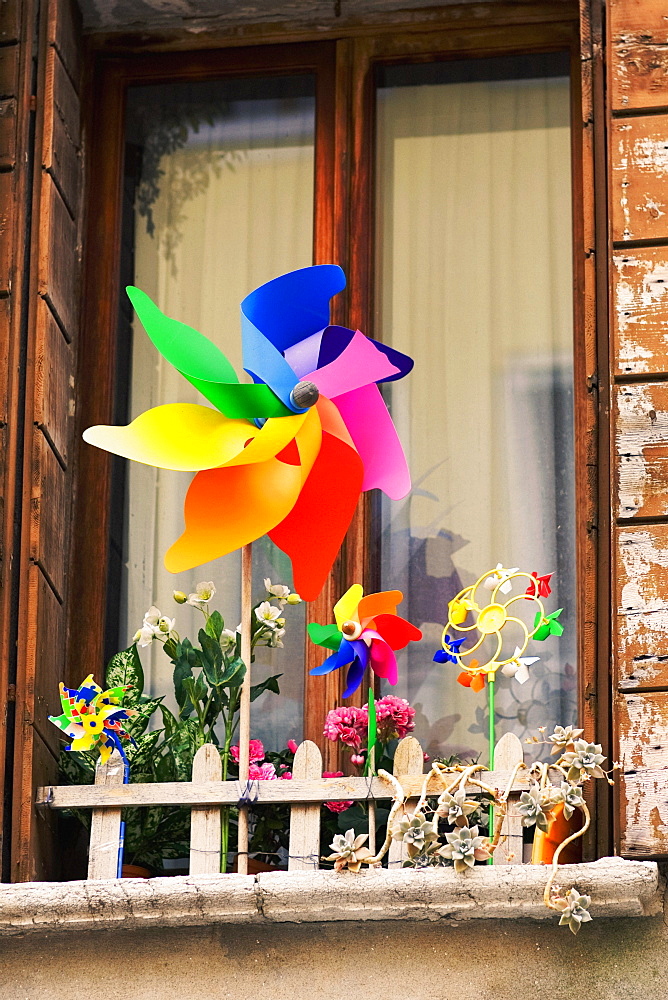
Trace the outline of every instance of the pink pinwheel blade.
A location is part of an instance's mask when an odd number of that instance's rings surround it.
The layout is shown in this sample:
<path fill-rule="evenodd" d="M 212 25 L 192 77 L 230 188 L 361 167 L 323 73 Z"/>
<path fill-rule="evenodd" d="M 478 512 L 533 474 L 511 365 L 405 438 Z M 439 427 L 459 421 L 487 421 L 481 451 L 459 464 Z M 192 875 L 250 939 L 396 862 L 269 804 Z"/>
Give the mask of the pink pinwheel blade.
<path fill-rule="evenodd" d="M 370 665 L 377 676 L 387 680 L 391 685 L 396 685 L 398 678 L 397 664 L 394 652 L 380 634 L 368 628 L 363 634 L 364 638 L 371 637 L 370 654 Z"/>
<path fill-rule="evenodd" d="M 305 380 L 314 382 L 321 394 L 329 399 L 381 380 L 396 374 L 399 370 L 362 332 L 356 331 L 349 343 L 335 360 L 305 376 Z"/>
<path fill-rule="evenodd" d="M 403 499 L 411 490 L 410 475 L 402 446 L 391 418 L 378 387 L 371 383 L 336 397 L 334 401 L 348 429 L 364 465 L 363 492 L 377 487 L 393 500 Z"/>

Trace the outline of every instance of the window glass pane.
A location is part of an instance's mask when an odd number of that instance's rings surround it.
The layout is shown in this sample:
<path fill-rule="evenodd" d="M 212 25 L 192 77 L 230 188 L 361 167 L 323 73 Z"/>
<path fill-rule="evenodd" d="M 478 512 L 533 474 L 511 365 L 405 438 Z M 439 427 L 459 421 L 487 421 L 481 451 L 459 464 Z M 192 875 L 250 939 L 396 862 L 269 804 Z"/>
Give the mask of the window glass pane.
<path fill-rule="evenodd" d="M 132 88 L 128 104 L 127 161 L 136 164 L 128 200 L 127 252 L 134 252 L 134 266 L 127 277 L 148 293 L 167 314 L 200 330 L 223 350 L 243 380 L 239 310 L 240 302 L 252 289 L 281 273 L 312 264 L 314 115 L 314 78 L 308 76 L 222 81 Z M 240 554 L 236 553 L 186 573 L 171 575 L 163 566 L 163 554 L 183 531 L 183 501 L 192 476 L 127 462 L 124 470 L 125 486 L 120 621 L 122 645 L 133 634 L 150 602 L 177 619 L 176 629 L 195 640 L 204 620 L 198 611 L 173 604 L 172 590 L 192 591 L 199 580 L 213 580 L 218 590 L 213 605 L 222 611 L 228 628 L 235 629 L 240 619 Z M 254 682 L 282 670 L 281 699 L 267 693 L 254 706 L 252 736 L 279 750 L 288 737 L 301 738 L 302 725 L 304 608 L 286 608 L 288 624 L 284 651 L 259 649 L 253 669 Z M 158 354 L 136 320 L 128 352 L 131 365 L 126 418 L 131 419 L 150 407 L 169 402 L 208 402 Z M 254 544 L 254 596 L 262 596 L 264 578 L 290 583 L 290 562 L 266 538 Z M 151 693 L 172 691 L 171 664 L 156 643 L 143 654 Z"/>
<path fill-rule="evenodd" d="M 572 277 L 568 58 L 556 55 L 397 67 L 384 71 L 377 94 L 377 332 L 388 343 L 416 358 L 411 377 L 388 385 L 387 399 L 408 454 L 414 487 L 406 501 L 382 505 L 382 585 L 404 590 L 403 614 L 424 630 L 424 640 L 401 653 L 399 693 L 418 710 L 416 734 L 430 754 L 486 754 L 486 691 L 476 694 L 458 684 L 456 666 L 431 662 L 447 617 L 447 602 L 496 563 L 554 575 L 548 611 L 563 607 L 564 637 L 531 644 L 530 655 L 541 656 L 524 685 L 499 675 L 497 686 L 497 732 L 513 731 L 522 737 L 539 726 L 574 722 L 576 707 L 576 633 L 575 610 Z"/>

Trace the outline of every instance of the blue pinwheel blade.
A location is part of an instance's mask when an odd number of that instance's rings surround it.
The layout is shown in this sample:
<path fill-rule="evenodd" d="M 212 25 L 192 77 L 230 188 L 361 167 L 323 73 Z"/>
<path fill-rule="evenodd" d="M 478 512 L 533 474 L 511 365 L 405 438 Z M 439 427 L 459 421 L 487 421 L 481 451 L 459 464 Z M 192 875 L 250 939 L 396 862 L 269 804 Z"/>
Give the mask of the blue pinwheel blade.
<path fill-rule="evenodd" d="M 327 674 L 338 668 L 345 666 L 353 661 L 356 655 L 356 651 L 352 644 L 344 638 L 341 642 L 339 650 L 333 653 L 325 659 L 323 663 L 311 669 L 309 673 L 314 676 L 318 676 Z"/>
<path fill-rule="evenodd" d="M 344 698 L 350 697 L 357 689 L 360 685 L 363 679 L 366 667 L 360 661 L 356 656 L 348 671 L 346 682 L 346 688 L 342 696 Z"/>
<path fill-rule="evenodd" d="M 287 273 L 260 286 L 252 292 L 242 301 L 241 312 L 262 334 L 281 353 L 301 340 L 321 330 L 329 324 L 330 299 L 345 287 L 346 281 L 343 270 L 337 265 L 316 265 Z M 244 344 L 244 367 L 246 367 L 246 352 Z"/>

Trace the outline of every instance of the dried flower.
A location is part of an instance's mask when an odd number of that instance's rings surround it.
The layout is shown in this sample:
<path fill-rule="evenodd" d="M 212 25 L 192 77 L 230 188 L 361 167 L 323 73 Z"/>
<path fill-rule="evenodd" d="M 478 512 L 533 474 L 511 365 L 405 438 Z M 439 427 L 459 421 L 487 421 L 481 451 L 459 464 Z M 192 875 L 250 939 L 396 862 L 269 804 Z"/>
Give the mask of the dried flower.
<path fill-rule="evenodd" d="M 567 925 L 573 934 L 578 934 L 582 923 L 591 921 L 592 919 L 588 909 L 591 904 L 591 897 L 584 895 L 580 895 L 576 888 L 571 888 L 567 897 L 554 899 L 554 902 L 558 909 L 562 910 L 562 914 L 559 922 L 560 926 Z"/>
<path fill-rule="evenodd" d="M 578 739 L 573 743 L 573 751 L 568 752 L 563 755 L 564 762 L 569 767 L 567 778 L 569 782 L 581 780 L 583 771 L 586 776 L 605 777 L 605 773 L 599 765 L 607 758 L 601 753 L 602 745 L 586 743 L 586 740 Z"/>
<path fill-rule="evenodd" d="M 455 872 L 461 872 L 473 867 L 476 860 L 481 861 L 488 860 L 491 856 L 488 839 L 478 834 L 478 827 L 461 827 L 451 833 L 446 834 L 447 844 L 436 852 L 443 857 L 454 861 Z"/>
<path fill-rule="evenodd" d="M 356 837 L 353 829 L 349 829 L 345 834 L 336 834 L 330 846 L 334 853 L 325 859 L 334 861 L 335 871 L 341 871 L 347 868 L 353 872 L 359 872 L 362 863 L 372 856 L 371 852 L 364 846 L 369 834 L 361 834 Z"/>
<path fill-rule="evenodd" d="M 460 827 L 467 825 L 467 817 L 477 810 L 479 804 L 475 801 L 466 799 L 466 793 L 464 788 L 459 788 L 454 795 L 447 792 L 444 793 L 436 811 L 439 816 L 446 819 L 448 823 L 456 825 Z"/>

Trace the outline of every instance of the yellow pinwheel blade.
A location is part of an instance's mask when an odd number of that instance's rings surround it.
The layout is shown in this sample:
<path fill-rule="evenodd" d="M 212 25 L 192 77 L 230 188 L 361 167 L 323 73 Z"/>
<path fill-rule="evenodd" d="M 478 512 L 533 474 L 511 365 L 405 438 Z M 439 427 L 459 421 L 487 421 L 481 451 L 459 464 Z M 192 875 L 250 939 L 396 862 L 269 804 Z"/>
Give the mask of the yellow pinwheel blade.
<path fill-rule="evenodd" d="M 95 425 L 87 429 L 82 436 L 88 443 L 117 455 L 156 467 L 180 471 L 198 471 L 228 465 L 239 465 L 265 461 L 280 452 L 294 437 L 303 424 L 306 414 L 268 419 L 261 429 L 245 419 L 230 419 L 214 409 L 196 404 L 178 403 L 161 405 L 146 411 L 126 426 Z"/>
<path fill-rule="evenodd" d="M 353 584 L 342 596 L 334 607 L 334 613 L 337 626 L 340 630 L 345 621 L 350 620 L 357 620 L 357 608 L 363 596 L 363 587 L 359 584 Z"/>
<path fill-rule="evenodd" d="M 165 554 L 165 567 L 173 573 L 192 568 L 235 550 L 267 533 L 284 519 L 293 507 L 312 468 L 320 448 L 322 432 L 318 410 L 314 407 L 303 415 L 302 425 L 294 437 L 296 448 L 296 464 L 290 460 L 293 456 L 271 457 L 266 461 L 249 464 L 235 464 L 199 471 L 189 487 L 184 506 L 185 531 Z M 283 424 L 293 418 L 282 417 L 268 420 L 265 428 L 271 423 Z"/>

